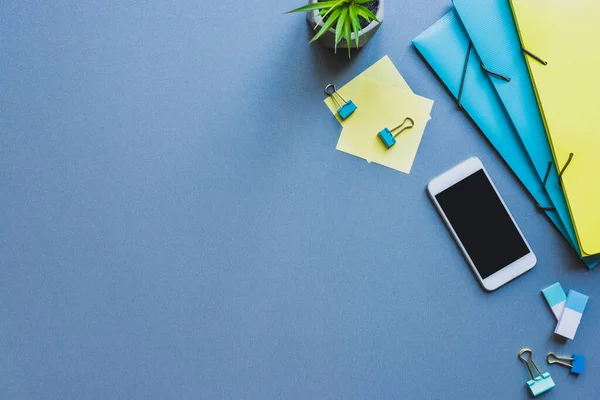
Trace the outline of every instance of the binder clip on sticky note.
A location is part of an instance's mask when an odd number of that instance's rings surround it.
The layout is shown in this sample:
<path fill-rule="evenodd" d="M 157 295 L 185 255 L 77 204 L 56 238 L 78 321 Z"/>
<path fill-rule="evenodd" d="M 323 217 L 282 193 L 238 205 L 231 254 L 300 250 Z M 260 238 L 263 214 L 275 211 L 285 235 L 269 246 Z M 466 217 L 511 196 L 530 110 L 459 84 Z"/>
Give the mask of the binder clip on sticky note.
<path fill-rule="evenodd" d="M 412 118 L 407 117 L 401 124 L 391 130 L 386 127 L 377 134 L 382 142 L 388 149 L 396 143 L 395 137 L 404 131 L 410 129 L 414 126 L 414 122 Z M 396 133 L 392 134 L 394 131 L 398 131 Z"/>
<path fill-rule="evenodd" d="M 570 368 L 570 372 L 577 375 L 581 374 L 583 372 L 585 361 L 585 357 L 580 354 L 575 354 L 571 357 L 561 357 L 551 352 L 549 352 L 546 357 L 547 364 L 558 364 Z M 567 361 L 571 361 L 570 365 Z"/>
<path fill-rule="evenodd" d="M 339 93 L 336 88 L 334 84 L 330 84 L 325 87 L 325 94 L 331 97 L 338 107 L 337 114 L 344 120 L 350 116 L 358 107 L 350 100 L 346 101 Z"/>
<path fill-rule="evenodd" d="M 521 350 L 518 354 L 519 359 L 524 362 L 527 368 L 530 375 L 531 379 L 526 382 L 533 396 L 537 396 L 553 388 L 556 385 L 548 372 L 542 373 L 538 367 L 535 363 L 532 358 L 532 350 L 526 348 Z M 539 375 L 535 376 L 531 366 L 532 364 Z M 526 353 L 529 353 L 529 358 L 527 359 L 522 356 Z"/>

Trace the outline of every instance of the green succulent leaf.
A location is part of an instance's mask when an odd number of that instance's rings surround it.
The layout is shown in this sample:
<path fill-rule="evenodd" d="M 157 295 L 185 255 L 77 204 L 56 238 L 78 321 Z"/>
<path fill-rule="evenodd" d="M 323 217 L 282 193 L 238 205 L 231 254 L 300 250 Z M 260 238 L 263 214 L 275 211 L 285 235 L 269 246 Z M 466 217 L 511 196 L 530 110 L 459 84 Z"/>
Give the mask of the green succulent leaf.
<path fill-rule="evenodd" d="M 330 10 L 326 9 L 323 9 L 319 11 L 318 16 L 323 17 L 323 15 L 327 13 Z M 313 28 L 314 31 L 316 31 L 319 26 L 319 22 L 318 24 L 317 22 Z"/>
<path fill-rule="evenodd" d="M 335 39 L 334 52 L 337 52 L 337 46 L 341 40 L 342 38 L 344 24 L 347 17 L 348 12 L 348 8 L 345 8 L 341 9 L 340 14 L 337 21 L 336 28 Z"/>
<path fill-rule="evenodd" d="M 359 45 L 359 32 L 361 28 L 357 13 L 356 5 L 352 4 L 349 8 L 349 14 L 353 30 L 355 37 L 356 46 L 358 49 Z"/>
<path fill-rule="evenodd" d="M 360 5 L 356 5 L 358 15 L 362 17 L 369 22 L 373 20 L 380 22 L 376 17 L 369 9 L 365 7 Z"/>
<path fill-rule="evenodd" d="M 318 2 L 314 3 L 303 6 L 287 12 L 287 13 L 306 12 L 315 10 L 319 10 L 325 8 L 329 8 L 333 6 L 337 3 L 339 3 L 339 0 L 330 0 L 332 1 Z"/>
<path fill-rule="evenodd" d="M 348 55 L 350 59 L 351 57 L 351 23 L 349 18 L 348 17 L 345 21 L 344 25 L 345 37 L 348 49 Z"/>
<path fill-rule="evenodd" d="M 345 4 L 344 3 L 348 0 L 340 0 L 330 8 L 323 16 L 323 18 L 327 17 L 328 14 L 334 10 L 339 9 L 345 8 Z"/>
<path fill-rule="evenodd" d="M 343 11 L 338 9 L 339 10 L 335 10 L 323 25 L 319 31 L 312 39 L 310 43 L 314 42 L 319 38 L 335 23 L 339 16 L 339 14 Z"/>

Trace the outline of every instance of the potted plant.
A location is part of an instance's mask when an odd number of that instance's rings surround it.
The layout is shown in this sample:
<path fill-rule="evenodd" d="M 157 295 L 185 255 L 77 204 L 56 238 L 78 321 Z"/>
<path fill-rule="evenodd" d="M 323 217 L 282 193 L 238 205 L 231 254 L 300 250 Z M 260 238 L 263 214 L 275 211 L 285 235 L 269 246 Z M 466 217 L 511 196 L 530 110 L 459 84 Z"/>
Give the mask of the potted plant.
<path fill-rule="evenodd" d="M 378 30 L 384 15 L 383 0 L 309 0 L 309 4 L 288 12 L 307 12 L 307 19 L 317 32 L 311 41 L 311 43 L 317 40 L 321 41 L 326 47 L 333 48 L 337 53 L 337 48 L 347 48 L 349 57 L 351 56 L 350 49 L 353 43 L 359 48 L 365 45 L 368 41 Z"/>

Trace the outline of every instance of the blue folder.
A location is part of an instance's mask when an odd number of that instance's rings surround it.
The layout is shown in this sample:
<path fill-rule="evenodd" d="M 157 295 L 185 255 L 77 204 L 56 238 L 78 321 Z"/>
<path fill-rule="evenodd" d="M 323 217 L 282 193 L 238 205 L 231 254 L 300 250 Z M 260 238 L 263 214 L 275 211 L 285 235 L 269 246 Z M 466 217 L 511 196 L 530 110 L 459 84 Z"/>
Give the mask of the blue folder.
<path fill-rule="evenodd" d="M 453 0 L 456 11 L 485 68 L 506 77 L 511 81 L 506 80 L 490 73 L 489 78 L 509 115 L 541 180 L 545 177 L 549 163 L 553 158 L 527 65 L 521 48 L 519 36 L 514 20 L 510 4 L 508 0 Z M 552 163 L 546 186 L 546 190 L 552 203 L 544 206 L 553 206 L 566 229 L 573 247 L 581 255 L 574 228 L 563 191 L 559 184 L 558 173 L 554 163 Z"/>
<path fill-rule="evenodd" d="M 461 105 L 481 130 L 532 196 L 539 205 L 549 205 L 550 200 L 511 120 L 486 72 L 481 67 L 481 61 L 475 49 L 471 48 L 466 68 L 462 90 Z M 453 8 L 432 26 L 413 40 L 413 44 L 455 97 L 458 98 L 467 53 L 470 46 L 470 38 Z M 567 240 L 573 245 L 563 224 L 556 212 L 546 211 L 547 215 Z M 584 259 L 590 268 L 595 265 Z"/>

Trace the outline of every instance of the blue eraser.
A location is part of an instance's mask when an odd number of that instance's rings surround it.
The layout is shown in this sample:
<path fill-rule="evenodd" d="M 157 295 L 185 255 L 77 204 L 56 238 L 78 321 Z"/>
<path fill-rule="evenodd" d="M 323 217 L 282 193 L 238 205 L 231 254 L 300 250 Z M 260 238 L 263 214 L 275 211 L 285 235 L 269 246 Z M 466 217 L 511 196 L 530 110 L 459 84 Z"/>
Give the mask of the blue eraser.
<path fill-rule="evenodd" d="M 585 362 L 585 358 L 583 355 L 579 354 L 573 354 L 573 358 L 572 367 L 570 371 L 570 372 L 578 375 L 583 372 Z"/>
<path fill-rule="evenodd" d="M 391 132 L 388 128 L 385 128 L 379 132 L 378 135 L 379 137 L 383 143 L 388 149 L 396 143 L 396 141 Z"/>
<path fill-rule="evenodd" d="M 339 108 L 337 112 L 340 117 L 344 120 L 350 116 L 357 108 L 357 106 L 351 101 L 353 100 L 349 100 L 340 108 Z"/>

